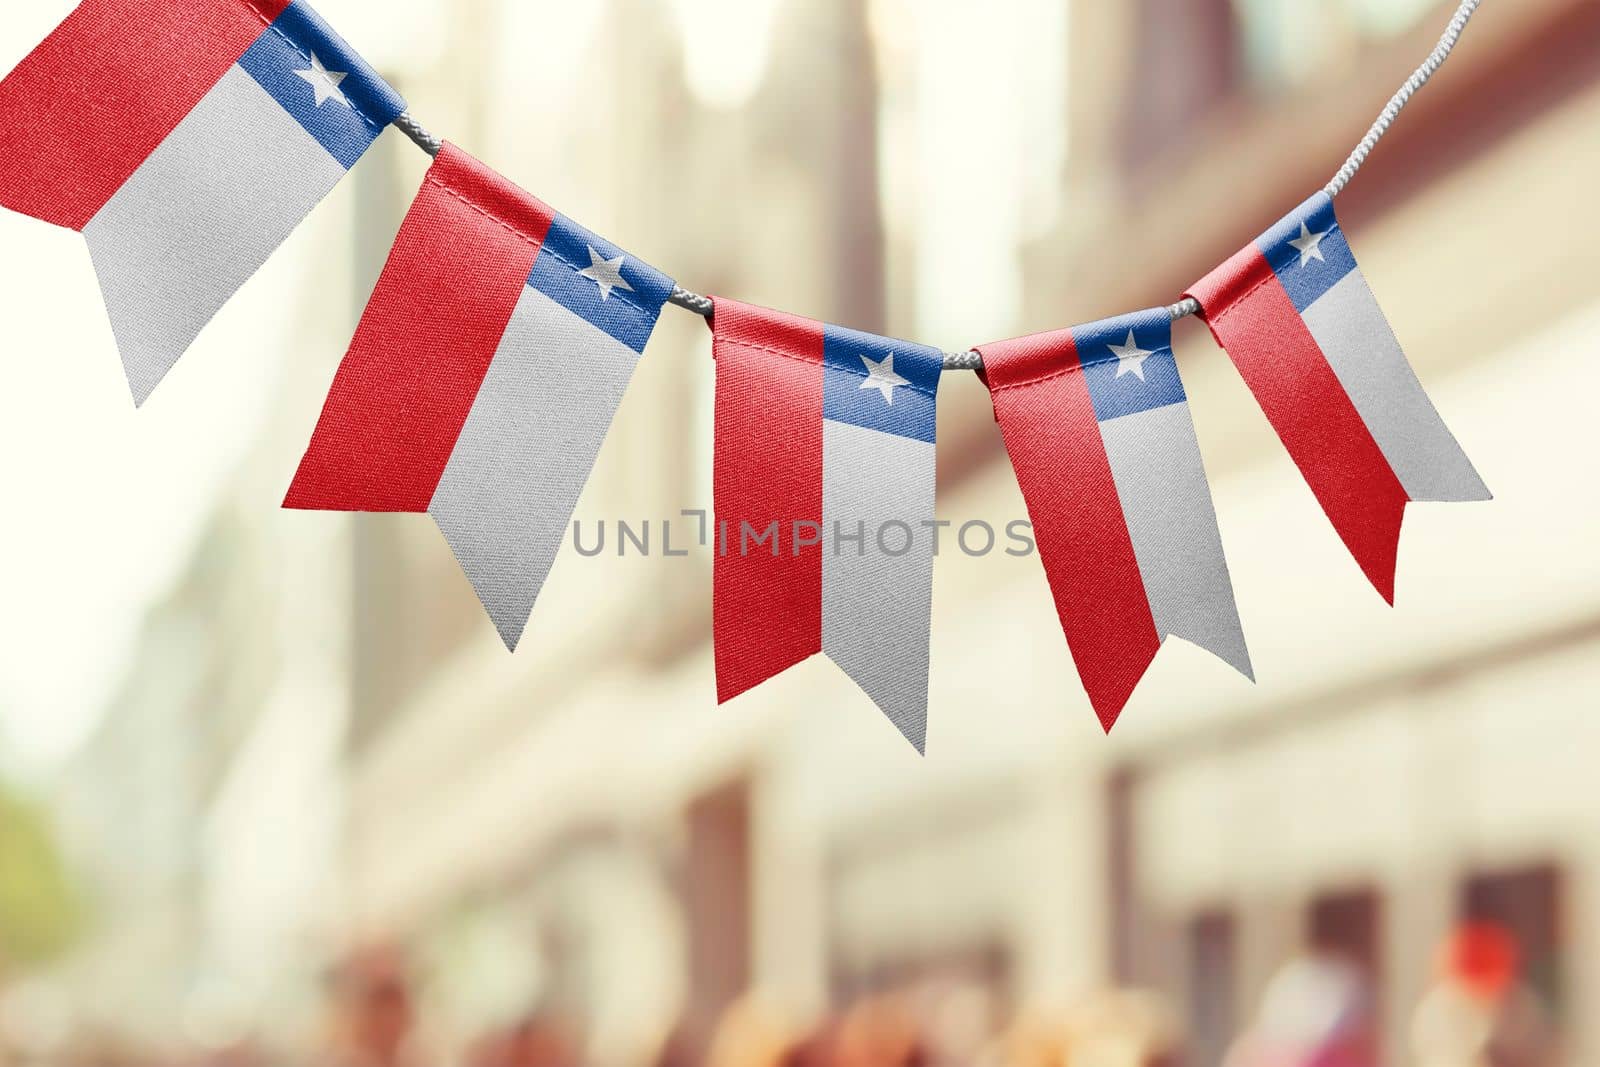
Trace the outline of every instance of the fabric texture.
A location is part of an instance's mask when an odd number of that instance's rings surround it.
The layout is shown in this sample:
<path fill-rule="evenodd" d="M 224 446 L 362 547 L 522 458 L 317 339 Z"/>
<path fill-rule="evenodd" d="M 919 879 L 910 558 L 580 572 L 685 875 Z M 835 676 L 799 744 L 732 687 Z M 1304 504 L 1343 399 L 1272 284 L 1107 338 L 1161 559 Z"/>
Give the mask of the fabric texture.
<path fill-rule="evenodd" d="M 1170 316 L 1161 308 L 1069 329 L 979 347 L 995 412 L 1032 521 L 1037 546 L 1066 636 L 1091 703 L 1104 729 L 1111 730 L 1168 635 L 1193 641 L 1250 677 L 1252 672 L 1198 446 L 1170 342 Z"/>
<path fill-rule="evenodd" d="M 210 319 L 337 183 L 405 106 L 403 100 L 301 0 L 148 0 L 86 0 L 0 86 L 0 124 L 14 135 L 12 148 L 0 162 L 0 204 L 85 233 L 135 401 L 142 404 Z"/>
<path fill-rule="evenodd" d="M 920 753 L 926 750 L 930 628 L 934 555 L 936 395 L 944 357 L 933 349 L 815 322 L 718 298 L 712 322 L 717 373 L 714 500 L 719 536 L 714 575 L 714 626 L 719 696 L 727 701 L 818 652 L 826 652 Z"/>
<path fill-rule="evenodd" d="M 318 424 L 285 501 L 290 508 L 375 512 L 426 512 L 519 299 L 554 212 L 455 147 L 447 144 L 429 171 L 408 212 L 332 386 Z"/>
<path fill-rule="evenodd" d="M 1411 500 L 1469 501 L 1489 499 L 1490 493 L 1425 394 L 1361 274 L 1326 193 L 1318 193 L 1190 289 L 1214 335 L 1235 364 L 1349 550 L 1380 594 L 1393 604 L 1399 539 L 1406 505 Z"/>
<path fill-rule="evenodd" d="M 662 274 L 565 218 L 452 145 L 445 145 L 414 200 L 334 384 L 284 505 L 289 508 L 388 512 L 428 512 L 439 526 L 508 648 L 515 648 L 564 539 L 565 529 L 672 283 Z"/>
<path fill-rule="evenodd" d="M 826 547 L 822 577 L 823 651 L 857 684 L 920 753 L 926 751 L 935 522 L 937 393 L 944 355 L 932 349 L 828 325 L 824 339 L 824 395 L 823 530 Z"/>
<path fill-rule="evenodd" d="M 711 322 L 715 368 L 713 501 L 718 533 L 713 576 L 713 630 L 719 702 L 726 702 L 822 650 L 821 588 L 824 547 L 820 538 L 815 544 L 779 546 L 776 553 L 750 548 L 749 539 L 777 524 L 780 538 L 786 523 L 814 522 L 820 530 L 823 517 L 823 324 L 719 297 Z"/>
<path fill-rule="evenodd" d="M 209 321 L 347 172 L 237 65 L 231 69 L 83 229 L 134 400 L 142 405 Z M 278 165 L 264 168 L 256 145 L 263 135 L 273 146 Z"/>
<path fill-rule="evenodd" d="M 60 226 L 80 230 L 289 4 L 281 0 L 82 0 L 56 29 L 0 83 L 0 128 L 9 132 L 8 150 L 0 155 L 0 205 Z"/>

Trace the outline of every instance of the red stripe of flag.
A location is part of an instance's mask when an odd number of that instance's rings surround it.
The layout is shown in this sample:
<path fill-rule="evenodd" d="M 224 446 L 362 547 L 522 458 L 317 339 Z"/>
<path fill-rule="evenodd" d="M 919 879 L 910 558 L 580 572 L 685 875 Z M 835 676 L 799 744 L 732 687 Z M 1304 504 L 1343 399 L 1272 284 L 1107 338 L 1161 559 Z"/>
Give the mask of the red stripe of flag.
<path fill-rule="evenodd" d="M 7 149 L 0 153 L 0 205 L 60 226 L 81 230 L 288 5 L 289 0 L 85 0 L 0 83 L 0 129 L 6 133 Z"/>
<path fill-rule="evenodd" d="M 553 216 L 549 208 L 455 147 L 447 144 L 436 160 L 408 214 L 331 389 L 320 420 L 283 506 L 300 509 L 425 513 L 522 292 Z"/>
<path fill-rule="evenodd" d="M 821 651 L 822 544 L 795 549 L 794 522 L 822 522 L 824 327 L 818 322 L 718 298 L 712 322 L 716 370 L 714 464 L 714 509 L 720 534 L 714 566 L 714 636 L 719 702 L 725 702 Z M 745 524 L 759 536 L 776 521 L 779 529 L 779 553 L 774 557 L 770 544 L 742 546 Z"/>
<path fill-rule="evenodd" d="M 1199 301 L 1215 339 L 1228 353 L 1351 553 L 1386 601 L 1394 602 L 1397 553 L 1407 494 L 1266 258 L 1253 243 L 1194 286 L 1190 295 Z"/>
<path fill-rule="evenodd" d="M 1160 641 L 1091 398 L 1070 329 L 980 347 L 997 418 L 1034 527 L 1034 533 L 1059 616 L 1086 691 L 1103 728 L 1109 732 L 1160 649 Z"/>

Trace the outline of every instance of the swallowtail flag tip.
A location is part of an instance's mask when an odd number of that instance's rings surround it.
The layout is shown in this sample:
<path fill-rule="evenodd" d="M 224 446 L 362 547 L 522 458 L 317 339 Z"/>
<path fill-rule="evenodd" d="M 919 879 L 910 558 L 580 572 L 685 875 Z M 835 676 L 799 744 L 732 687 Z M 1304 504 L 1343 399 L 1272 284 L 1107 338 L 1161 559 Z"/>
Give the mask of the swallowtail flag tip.
<path fill-rule="evenodd" d="M 8 145 L 0 157 L 0 205 L 85 234 L 135 404 L 142 404 L 207 323 L 329 192 L 405 107 L 404 101 L 302 0 L 85 0 L 0 83 L 0 125 Z"/>
<path fill-rule="evenodd" d="M 1105 731 L 1110 732 L 1167 637 L 1185 638 L 1255 680 L 1199 447 L 1171 343 L 1171 320 L 1166 309 L 1154 309 L 1077 327 L 979 347 L 996 416 L 1034 527 L 1035 540 L 1068 642 L 1090 701 Z"/>
<path fill-rule="evenodd" d="M 574 508 L 673 283 L 663 274 L 557 212 L 448 143 L 436 159 L 410 209 L 332 387 L 284 506 L 295 509 L 429 513 L 437 523 L 508 648 L 515 649 L 561 545 Z"/>
<path fill-rule="evenodd" d="M 1405 506 L 1411 501 L 1483 502 L 1492 496 L 1423 389 L 1354 258 L 1328 194 L 1318 192 L 1190 290 L 1219 344 L 1227 351 L 1351 553 L 1384 599 L 1394 603 L 1397 552 Z"/>
<path fill-rule="evenodd" d="M 720 533 L 713 574 L 714 639 L 719 698 L 724 703 L 819 652 L 825 653 L 861 688 L 920 754 L 926 747 L 935 503 L 936 398 L 944 357 L 937 350 L 718 298 L 711 324 L 716 365 L 714 507 Z"/>

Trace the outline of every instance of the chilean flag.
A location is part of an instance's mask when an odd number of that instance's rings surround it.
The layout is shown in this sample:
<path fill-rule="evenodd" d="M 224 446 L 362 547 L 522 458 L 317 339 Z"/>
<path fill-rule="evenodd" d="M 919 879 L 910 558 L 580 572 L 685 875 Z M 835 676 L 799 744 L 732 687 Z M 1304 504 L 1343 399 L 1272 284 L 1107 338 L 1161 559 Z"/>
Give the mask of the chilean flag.
<path fill-rule="evenodd" d="M 1319 192 L 1191 289 L 1217 341 L 1226 349 L 1350 551 L 1382 596 L 1393 604 L 1398 544 L 1405 506 L 1410 501 L 1483 501 L 1492 496 L 1427 396 L 1355 261 L 1327 194 Z"/>
<path fill-rule="evenodd" d="M 284 505 L 295 509 L 429 513 L 444 534 L 508 648 L 515 648 L 553 562 L 584 484 L 673 283 L 658 271 L 551 209 L 448 143 L 436 159 L 403 224 L 333 386 Z"/>
<path fill-rule="evenodd" d="M 210 319 L 339 181 L 405 107 L 404 101 L 302 0 L 85 0 L 0 85 L 0 126 L 8 142 L 0 158 L 0 205 L 85 234 L 135 401 L 141 405 Z"/>
<path fill-rule="evenodd" d="M 726 702 L 818 652 L 824 652 L 855 681 L 920 753 L 925 751 L 934 545 L 936 396 L 944 360 L 940 351 L 717 298 L 712 323 L 716 369 L 714 503 L 719 535 L 714 567 L 714 638 L 719 701 Z"/>
<path fill-rule="evenodd" d="M 1027 505 L 1039 551 L 1079 673 L 1102 726 L 1109 732 L 1168 636 L 1186 639 L 1219 657 L 1249 678 L 1253 675 L 1198 442 L 1171 345 L 1171 317 L 1165 309 L 1154 309 L 1073 328 L 979 347 L 997 418 Z"/>

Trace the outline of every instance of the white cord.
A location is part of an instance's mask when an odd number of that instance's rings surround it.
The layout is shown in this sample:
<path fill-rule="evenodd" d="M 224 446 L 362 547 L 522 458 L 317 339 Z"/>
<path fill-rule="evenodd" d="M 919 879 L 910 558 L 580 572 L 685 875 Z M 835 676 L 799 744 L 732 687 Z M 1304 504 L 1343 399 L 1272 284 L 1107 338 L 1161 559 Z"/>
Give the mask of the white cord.
<path fill-rule="evenodd" d="M 1386 133 L 1413 96 L 1432 78 L 1448 58 L 1482 0 L 1463 0 L 1432 53 L 1391 99 L 1369 131 L 1325 189 L 1330 198 L 1338 196 L 1360 169 L 1371 152 Z"/>

